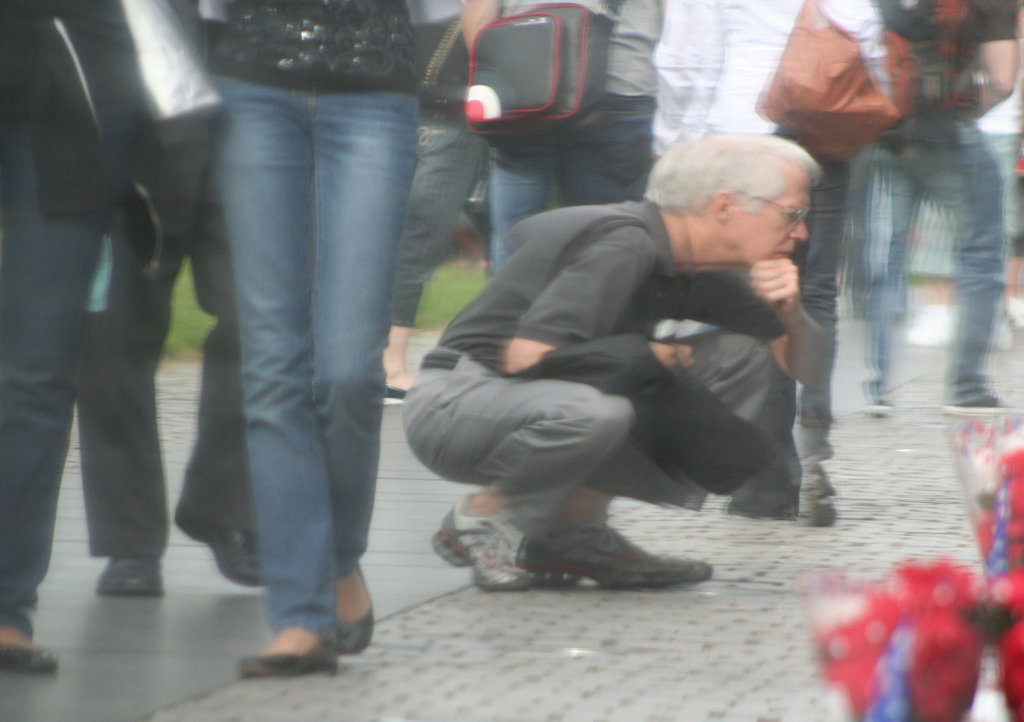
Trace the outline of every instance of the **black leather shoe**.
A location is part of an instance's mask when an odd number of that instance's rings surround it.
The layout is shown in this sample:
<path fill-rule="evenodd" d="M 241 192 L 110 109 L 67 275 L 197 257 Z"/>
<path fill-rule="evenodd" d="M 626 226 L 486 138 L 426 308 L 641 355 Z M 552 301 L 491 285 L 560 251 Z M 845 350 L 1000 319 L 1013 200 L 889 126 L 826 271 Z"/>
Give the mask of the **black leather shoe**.
<path fill-rule="evenodd" d="M 133 558 L 115 557 L 110 559 L 106 568 L 99 578 L 96 591 L 101 596 L 133 596 L 156 597 L 163 596 L 164 592 L 159 559 L 151 557 Z"/>
<path fill-rule="evenodd" d="M 337 625 L 337 648 L 338 654 L 358 654 L 367 648 L 372 640 L 374 629 L 374 614 L 372 609 L 358 621 L 350 622 L 338 620 Z"/>
<path fill-rule="evenodd" d="M 58 665 L 58 658 L 51 652 L 38 647 L 28 647 L 8 644 L 0 646 L 0 671 L 7 671 L 37 674 L 51 674 L 57 671 Z"/>
<path fill-rule="evenodd" d="M 179 519 L 175 522 L 188 536 L 209 546 L 213 555 L 219 571 L 227 579 L 237 584 L 245 586 L 260 586 L 261 582 L 259 565 L 254 536 L 252 532 L 236 529 L 230 529 L 223 527 L 194 525 Z"/>
<path fill-rule="evenodd" d="M 241 660 L 239 669 L 241 678 L 274 677 L 288 677 L 323 672 L 334 674 L 338 669 L 337 652 L 332 644 L 322 641 L 309 652 L 301 655 L 292 655 L 286 654 L 250 657 Z"/>

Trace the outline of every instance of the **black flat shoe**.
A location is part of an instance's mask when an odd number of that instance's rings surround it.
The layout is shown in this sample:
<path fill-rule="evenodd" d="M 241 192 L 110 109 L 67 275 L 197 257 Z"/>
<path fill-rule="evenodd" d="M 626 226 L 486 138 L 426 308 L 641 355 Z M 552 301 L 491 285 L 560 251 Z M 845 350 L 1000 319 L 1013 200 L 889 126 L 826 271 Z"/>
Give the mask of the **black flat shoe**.
<path fill-rule="evenodd" d="M 338 654 L 358 654 L 367 648 L 372 640 L 375 622 L 372 604 L 370 610 L 360 619 L 353 621 L 337 620 L 336 629 L 336 643 Z M 360 567 L 357 563 L 355 570 L 367 595 L 370 594 Z"/>
<path fill-rule="evenodd" d="M 328 642 L 322 641 L 308 653 L 299 655 L 284 654 L 248 657 L 241 660 L 239 669 L 241 678 L 278 677 L 288 677 L 325 672 L 331 674 L 336 673 L 338 666 L 336 649 Z"/>
<path fill-rule="evenodd" d="M 58 670 L 58 659 L 53 653 L 41 648 L 6 644 L 0 646 L 0 671 L 7 671 L 37 674 L 52 674 Z"/>
<path fill-rule="evenodd" d="M 367 648 L 371 642 L 374 630 L 374 614 L 372 608 L 360 619 L 353 622 L 337 621 L 337 654 L 358 654 Z"/>
<path fill-rule="evenodd" d="M 159 559 L 151 557 L 133 558 L 121 558 L 115 557 L 110 559 L 97 584 L 96 593 L 103 596 L 161 597 L 164 593 Z"/>
<path fill-rule="evenodd" d="M 407 394 L 406 390 L 387 384 L 385 388 L 384 405 L 401 405 L 404 401 Z"/>
<path fill-rule="evenodd" d="M 190 537 L 209 546 L 221 575 L 231 581 L 242 586 L 260 586 L 261 582 L 259 564 L 254 535 L 251 531 L 222 527 L 193 524 L 183 519 L 176 519 L 177 525 Z"/>

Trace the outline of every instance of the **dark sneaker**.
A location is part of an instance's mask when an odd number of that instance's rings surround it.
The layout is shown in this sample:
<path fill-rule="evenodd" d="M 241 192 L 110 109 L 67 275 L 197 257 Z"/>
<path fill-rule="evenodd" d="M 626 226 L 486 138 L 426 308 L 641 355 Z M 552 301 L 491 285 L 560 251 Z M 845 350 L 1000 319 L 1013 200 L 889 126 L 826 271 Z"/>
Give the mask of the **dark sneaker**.
<path fill-rule="evenodd" d="M 534 572 L 536 584 L 547 586 L 571 586 L 585 576 L 605 588 L 628 589 L 660 588 L 705 581 L 712 576 L 712 567 L 705 562 L 655 556 L 632 544 L 607 524 L 599 523 L 573 524 L 542 539 L 527 539 L 519 565 Z"/>
<path fill-rule="evenodd" d="M 446 561 L 455 566 L 473 566 L 473 585 L 488 591 L 509 591 L 529 588 L 533 582 L 533 574 L 519 567 L 516 562 L 523 539 L 522 533 L 501 513 L 491 517 L 473 516 L 464 512 L 464 500 L 452 508 L 444 518 L 441 527 L 432 540 L 434 550 Z"/>
<path fill-rule="evenodd" d="M 159 597 L 164 593 L 159 559 L 151 557 L 141 558 L 111 558 L 106 568 L 99 578 L 96 593 L 103 596 L 138 596 Z"/>
<path fill-rule="evenodd" d="M 797 502 L 787 503 L 780 508 L 772 509 L 765 509 L 763 508 L 755 509 L 743 507 L 737 504 L 734 500 L 730 500 L 726 507 L 726 514 L 732 516 L 762 520 L 792 521 L 798 518 Z"/>
<path fill-rule="evenodd" d="M 804 526 L 815 527 L 829 527 L 835 524 L 838 516 L 834 502 L 835 490 L 828 478 L 827 474 L 820 463 L 806 464 L 801 487 L 801 493 L 799 523 Z"/>
<path fill-rule="evenodd" d="M 990 392 L 986 392 L 972 399 L 953 403 L 943 406 L 943 411 L 949 414 L 965 416 L 983 416 L 1010 413 L 1011 409 L 996 395 Z"/>

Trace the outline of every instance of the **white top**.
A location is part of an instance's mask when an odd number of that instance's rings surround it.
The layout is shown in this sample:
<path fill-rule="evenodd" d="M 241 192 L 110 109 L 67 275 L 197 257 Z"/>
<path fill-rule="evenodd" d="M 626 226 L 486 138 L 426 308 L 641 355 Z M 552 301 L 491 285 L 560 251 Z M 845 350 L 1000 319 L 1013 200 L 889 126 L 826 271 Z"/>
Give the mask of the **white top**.
<path fill-rule="evenodd" d="M 677 140 L 699 137 L 710 132 L 771 133 L 776 126 L 756 113 L 756 101 L 776 67 L 804 0 L 667 0 L 664 29 L 654 57 L 659 82 L 658 105 L 654 126 L 655 139 L 654 152 L 660 156 Z M 834 23 L 844 28 L 860 40 L 862 52 L 874 71 L 878 71 L 884 64 L 881 23 L 870 0 L 819 0 L 822 12 Z"/>
<path fill-rule="evenodd" d="M 1022 84 L 1024 84 L 1024 38 L 1018 40 L 1019 50 L 1019 59 L 1022 64 L 1018 71 L 1017 82 L 1013 93 L 1008 97 L 992 108 L 979 119 L 978 126 L 985 133 L 996 135 L 1019 135 L 1021 131 L 1024 112 L 1021 105 L 1024 100 L 1022 93 Z"/>

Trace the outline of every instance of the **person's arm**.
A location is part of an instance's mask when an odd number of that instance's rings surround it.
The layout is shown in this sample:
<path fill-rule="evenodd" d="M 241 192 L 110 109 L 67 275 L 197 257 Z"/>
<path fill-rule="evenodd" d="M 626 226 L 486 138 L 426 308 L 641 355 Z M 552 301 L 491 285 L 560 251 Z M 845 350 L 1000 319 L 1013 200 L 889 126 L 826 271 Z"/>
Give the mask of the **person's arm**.
<path fill-rule="evenodd" d="M 525 370 L 538 362 L 548 353 L 555 349 L 554 345 L 530 339 L 517 337 L 511 340 L 505 350 L 504 361 L 505 372 L 509 374 L 515 374 Z"/>
<path fill-rule="evenodd" d="M 820 361 L 821 355 L 819 351 L 824 340 L 822 331 L 806 312 L 800 299 L 798 270 L 789 258 L 764 260 L 755 263 L 751 270 L 751 281 L 753 289 L 770 307 L 785 328 L 785 334 L 769 342 L 773 355 L 780 366 L 785 372 L 802 383 L 812 386 L 820 385 L 824 380 L 825 369 Z"/>
<path fill-rule="evenodd" d="M 500 13 L 500 0 L 465 0 L 465 5 L 460 16 L 464 39 L 468 48 L 472 50 L 474 40 L 478 32 L 487 24 L 498 18 Z"/>
<path fill-rule="evenodd" d="M 1007 97 L 1013 92 L 1017 78 L 1019 62 L 1017 41 L 1012 39 L 986 42 L 981 44 L 979 50 L 988 80 L 982 100 L 982 111 L 989 109 Z"/>

